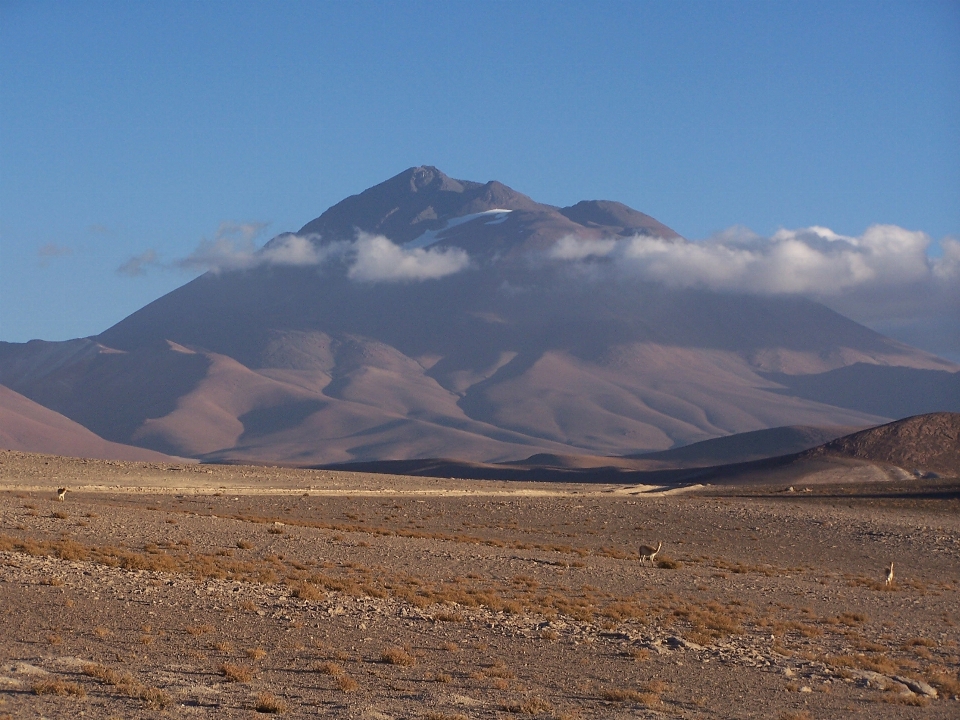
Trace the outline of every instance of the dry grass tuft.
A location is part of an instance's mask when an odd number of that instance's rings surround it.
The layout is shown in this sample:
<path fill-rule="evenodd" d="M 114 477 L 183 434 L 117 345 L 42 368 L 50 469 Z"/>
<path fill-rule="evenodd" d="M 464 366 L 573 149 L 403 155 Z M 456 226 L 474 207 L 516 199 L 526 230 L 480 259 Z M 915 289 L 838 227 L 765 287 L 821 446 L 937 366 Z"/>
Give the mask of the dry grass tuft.
<path fill-rule="evenodd" d="M 624 702 L 628 701 L 637 703 L 648 706 L 658 705 L 661 701 L 659 694 L 657 692 L 649 690 L 640 690 L 624 688 L 608 688 L 601 690 L 600 695 L 601 699 L 617 702 Z"/>
<path fill-rule="evenodd" d="M 344 675 L 345 671 L 343 667 L 331 661 L 326 661 L 317 665 L 316 670 L 322 674 L 336 676 Z"/>
<path fill-rule="evenodd" d="M 158 688 L 152 687 L 144 687 L 139 690 L 138 696 L 145 704 L 148 708 L 159 709 L 163 709 L 170 705 L 172 701 L 171 696 L 166 692 Z"/>
<path fill-rule="evenodd" d="M 359 688 L 359 683 L 347 674 L 342 674 L 335 677 L 335 683 L 340 690 L 344 692 L 356 692 Z"/>
<path fill-rule="evenodd" d="M 252 668 L 234 663 L 223 663 L 219 668 L 220 673 L 230 682 L 246 683 L 253 679 L 254 674 Z"/>
<path fill-rule="evenodd" d="M 69 695 L 82 698 L 86 696 L 86 692 L 84 688 L 78 684 L 57 679 L 43 679 L 35 682 L 31 685 L 31 692 L 36 695 L 43 695 L 48 694 L 60 696 L 65 696 Z"/>
<path fill-rule="evenodd" d="M 409 666 L 414 665 L 416 661 L 414 657 L 404 649 L 397 647 L 392 647 L 384 650 L 381 655 L 381 662 L 392 665 Z"/>
<path fill-rule="evenodd" d="M 261 693 L 256 696 L 255 700 L 254 709 L 258 712 L 262 713 L 281 714 L 286 712 L 288 708 L 286 704 L 283 700 L 268 693 Z"/>
<path fill-rule="evenodd" d="M 960 676 L 956 672 L 951 673 L 944 668 L 936 668 L 931 671 L 929 675 L 929 681 L 943 694 L 949 696 L 949 695 L 960 696 Z"/>
<path fill-rule="evenodd" d="M 320 601 L 325 597 L 324 593 L 315 585 L 305 582 L 295 584 L 292 589 L 291 595 L 296 598 L 309 601 Z"/>
<path fill-rule="evenodd" d="M 113 670 L 105 666 L 93 663 L 88 663 L 81 666 L 81 673 L 86 676 L 94 678 L 115 687 L 128 694 L 139 685 L 130 673 Z"/>
<path fill-rule="evenodd" d="M 258 648 L 248 648 L 244 650 L 244 655 L 249 658 L 253 660 L 258 662 L 262 660 L 267 657 L 267 652 L 261 648 L 257 647 Z"/>
<path fill-rule="evenodd" d="M 537 715 L 553 711 L 553 705 L 547 701 L 536 696 L 529 696 L 517 702 L 507 703 L 501 706 L 501 709 L 507 712 L 518 714 Z"/>
<path fill-rule="evenodd" d="M 214 631 L 214 629 L 211 625 L 207 624 L 201 624 L 194 626 L 190 626 L 185 629 L 187 633 L 192 636 L 197 636 L 209 633 Z"/>
<path fill-rule="evenodd" d="M 901 693 L 894 690 L 883 692 L 880 697 L 883 702 L 889 704 L 903 705 L 921 707 L 926 707 L 931 702 L 928 698 L 917 695 L 911 692 L 907 693 Z"/>

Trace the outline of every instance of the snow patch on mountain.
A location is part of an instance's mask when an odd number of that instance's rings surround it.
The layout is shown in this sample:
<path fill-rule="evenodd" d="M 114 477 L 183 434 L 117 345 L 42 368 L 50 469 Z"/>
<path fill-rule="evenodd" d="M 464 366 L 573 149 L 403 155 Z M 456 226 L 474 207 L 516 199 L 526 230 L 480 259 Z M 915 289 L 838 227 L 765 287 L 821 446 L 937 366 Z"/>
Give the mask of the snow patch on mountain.
<path fill-rule="evenodd" d="M 470 214 L 448 220 L 446 225 L 442 228 L 437 230 L 429 230 L 403 245 L 404 249 L 412 249 L 425 248 L 443 239 L 441 236 L 458 226 L 474 221 L 480 218 L 490 218 L 481 224 L 488 225 L 495 225 L 504 222 L 512 211 L 508 209 L 492 209 L 483 212 Z"/>

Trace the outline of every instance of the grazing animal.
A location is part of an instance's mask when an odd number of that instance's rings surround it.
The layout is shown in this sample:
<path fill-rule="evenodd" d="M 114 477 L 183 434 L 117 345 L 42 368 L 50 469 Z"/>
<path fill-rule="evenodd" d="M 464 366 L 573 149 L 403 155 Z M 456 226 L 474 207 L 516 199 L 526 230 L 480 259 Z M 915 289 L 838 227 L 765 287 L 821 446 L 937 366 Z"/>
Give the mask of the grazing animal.
<path fill-rule="evenodd" d="M 640 564 L 643 565 L 645 559 L 649 559 L 652 565 L 654 564 L 656 555 L 658 554 L 662 546 L 662 542 L 659 542 L 656 548 L 647 545 L 643 545 L 639 548 L 640 560 Z"/>
<path fill-rule="evenodd" d="M 894 579 L 894 564 L 895 563 L 891 562 L 886 574 L 885 584 L 889 586 L 893 583 Z"/>
<path fill-rule="evenodd" d="M 58 501 L 62 501 L 61 502 L 65 500 L 65 496 L 67 492 L 67 488 L 62 487 L 57 489 L 57 497 Z"/>

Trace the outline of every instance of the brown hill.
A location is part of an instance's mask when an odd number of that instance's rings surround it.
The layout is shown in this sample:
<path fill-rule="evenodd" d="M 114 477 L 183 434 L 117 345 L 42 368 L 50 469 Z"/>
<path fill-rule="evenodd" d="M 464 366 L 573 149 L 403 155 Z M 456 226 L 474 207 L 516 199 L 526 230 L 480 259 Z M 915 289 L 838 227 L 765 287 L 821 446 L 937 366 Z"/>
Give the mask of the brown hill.
<path fill-rule="evenodd" d="M 447 459 L 431 459 L 337 464 L 324 467 L 363 472 L 491 480 L 597 483 L 672 486 L 698 484 L 721 485 L 776 485 L 847 484 L 901 480 L 913 475 L 934 472 L 951 477 L 960 477 L 960 413 L 936 413 L 910 418 L 846 435 L 810 449 L 778 456 L 706 466 L 687 464 L 717 453 L 728 459 L 744 457 L 737 452 L 751 453 L 758 445 L 757 432 L 704 442 L 696 452 L 681 454 L 671 451 L 633 458 L 606 458 L 608 464 L 601 464 L 602 458 L 538 455 L 519 462 L 494 463 L 471 463 Z M 812 428 L 778 428 L 769 435 L 771 441 L 802 442 L 821 433 L 832 435 L 836 430 Z M 642 459 L 652 456 L 658 460 Z"/>
<path fill-rule="evenodd" d="M 805 453 L 805 457 L 843 457 L 892 464 L 909 471 L 946 473 L 952 475 L 960 475 L 960 413 L 940 412 L 911 417 L 884 425 L 841 437 Z"/>
<path fill-rule="evenodd" d="M 36 403 L 0 384 L 0 449 L 74 457 L 134 461 L 167 462 L 182 462 L 182 458 L 174 458 L 146 449 L 106 441 L 81 425 Z"/>

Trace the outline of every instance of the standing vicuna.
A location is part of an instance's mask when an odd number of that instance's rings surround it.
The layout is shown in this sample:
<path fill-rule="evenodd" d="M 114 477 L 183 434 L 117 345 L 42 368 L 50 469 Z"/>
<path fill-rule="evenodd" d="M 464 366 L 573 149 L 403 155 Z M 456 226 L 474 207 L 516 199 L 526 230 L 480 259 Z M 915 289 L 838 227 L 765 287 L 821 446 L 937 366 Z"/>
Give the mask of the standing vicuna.
<path fill-rule="evenodd" d="M 62 487 L 57 489 L 57 499 L 62 502 L 65 500 L 65 496 L 67 492 L 67 488 Z"/>
<path fill-rule="evenodd" d="M 640 561 L 641 565 L 644 565 L 644 560 L 649 559 L 652 566 L 655 562 L 655 558 L 662 546 L 662 542 L 659 542 L 656 548 L 647 545 L 643 545 L 639 547 Z"/>
<path fill-rule="evenodd" d="M 888 586 L 892 584 L 894 580 L 894 564 L 895 563 L 891 562 L 886 574 L 885 583 Z"/>

